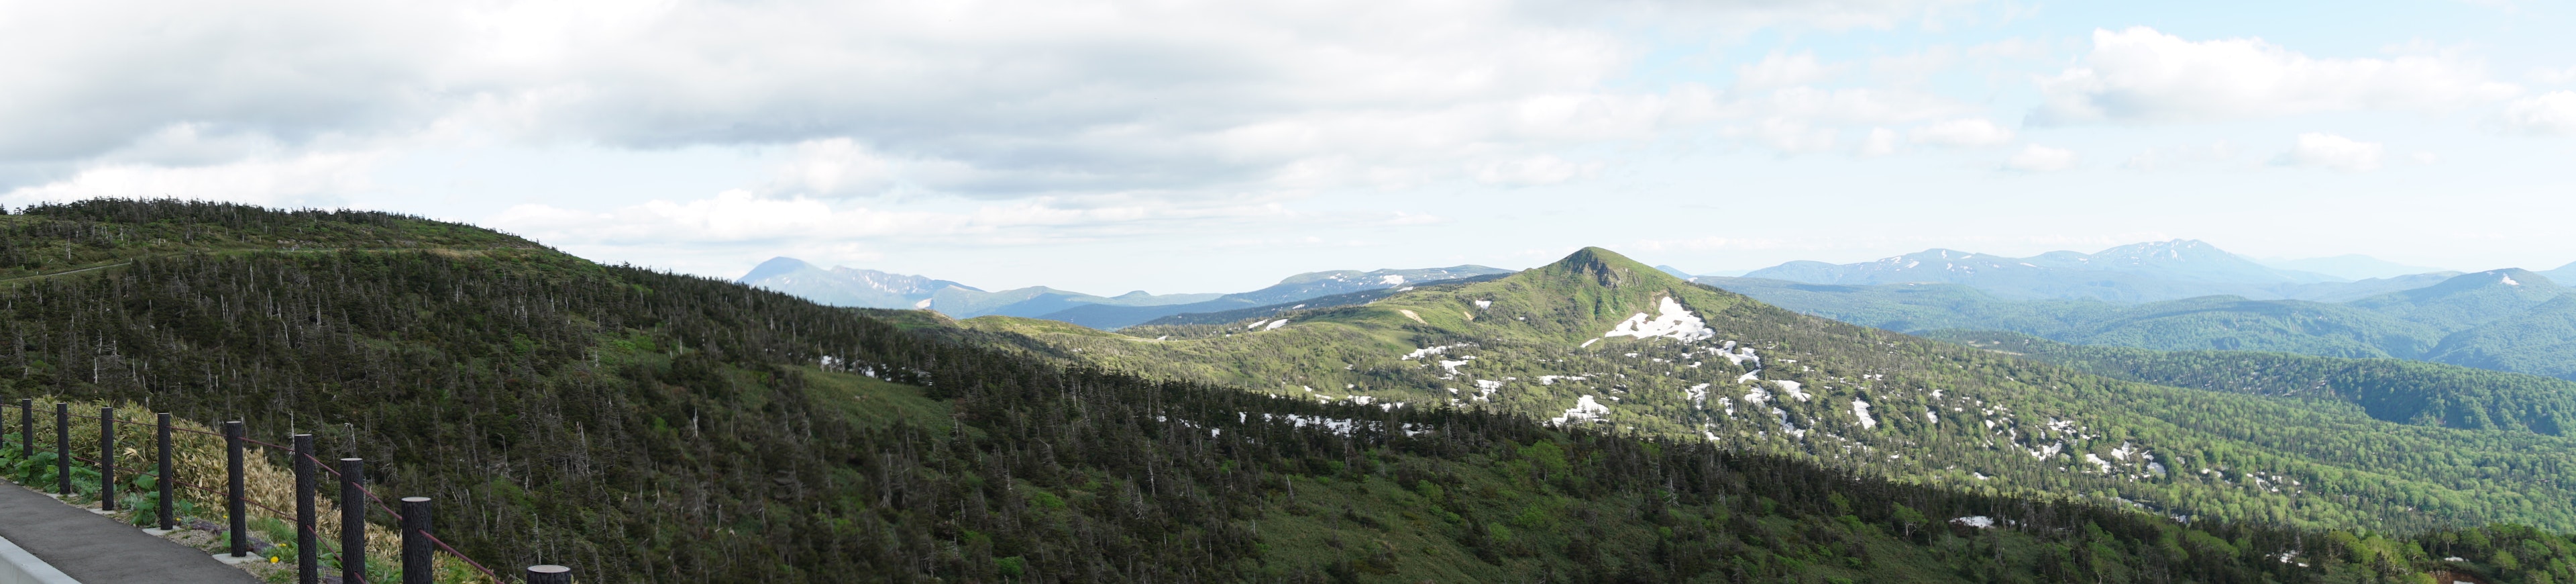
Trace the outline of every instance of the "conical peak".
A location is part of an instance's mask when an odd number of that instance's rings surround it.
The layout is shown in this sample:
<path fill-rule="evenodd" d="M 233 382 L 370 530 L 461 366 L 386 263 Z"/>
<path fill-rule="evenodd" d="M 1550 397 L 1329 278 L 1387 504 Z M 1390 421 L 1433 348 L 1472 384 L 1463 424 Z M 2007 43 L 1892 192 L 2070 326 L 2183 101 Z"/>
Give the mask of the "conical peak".
<path fill-rule="evenodd" d="M 1572 276 L 1586 277 L 1605 287 L 1619 287 L 1625 285 L 1676 279 L 1671 276 L 1609 250 L 1597 247 L 1585 247 L 1545 268 L 1546 271 Z"/>

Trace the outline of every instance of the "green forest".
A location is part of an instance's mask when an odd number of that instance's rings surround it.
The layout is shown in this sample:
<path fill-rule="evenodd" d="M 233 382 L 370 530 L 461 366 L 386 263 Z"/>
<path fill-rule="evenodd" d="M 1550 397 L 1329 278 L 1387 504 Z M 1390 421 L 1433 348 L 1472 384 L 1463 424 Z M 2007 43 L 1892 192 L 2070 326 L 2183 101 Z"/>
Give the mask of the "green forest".
<path fill-rule="evenodd" d="M 1075 337 L 1148 347 L 1147 338 L 1080 330 L 1035 331 L 1008 319 L 960 325 L 925 313 L 836 309 L 722 281 L 583 261 L 508 234 L 384 213 L 299 211 L 176 201 L 93 200 L 0 215 L 0 309 L 15 349 L 0 356 L 11 397 L 140 403 L 196 421 L 245 420 L 257 438 L 315 432 L 329 454 L 368 457 L 385 495 L 437 497 L 443 536 L 486 565 L 574 565 L 584 582 L 1663 582 L 2414 582 L 2429 569 L 2467 570 L 2511 583 L 2569 580 L 2568 504 L 2557 436 L 2390 423 L 2234 393 L 2162 388 L 2073 372 L 2007 355 L 1808 319 L 1706 288 L 1671 288 L 1604 257 L 1536 283 L 1510 278 L 1419 290 L 1333 313 L 1356 323 L 1339 332 L 1398 363 L 1367 371 L 1321 366 L 1329 345 L 1255 344 L 1311 324 L 1245 334 L 1239 326 L 1192 325 L 1200 347 L 1294 349 L 1246 370 L 1178 358 L 1161 369 L 1087 357 Z M 1651 288 L 1675 295 L 1761 351 L 1778 380 L 1804 379 L 1819 403 L 1774 396 L 1814 438 L 1798 442 L 1758 424 L 1637 412 L 1623 399 L 1604 423 L 1549 423 L 1539 390 L 1447 406 L 1437 365 L 1393 358 L 1428 341 L 1508 349 L 1617 323 Z M 1956 411 L 1934 422 L 1899 422 L 1942 399 L 2013 400 L 2018 436 L 2046 431 L 2045 415 L 2114 411 L 2053 435 L 2088 453 L 2139 440 L 2174 462 L 2227 466 L 2227 479 L 2171 471 L 2151 482 L 2002 461 L 2038 459 Z M 1707 349 L 1665 339 L 1621 338 L 1590 352 L 1532 352 L 1524 359 L 1581 359 L 1587 373 L 1631 376 L 1624 393 L 1678 412 L 1683 351 L 1730 379 L 1743 371 Z M 1427 378 L 1405 408 L 1289 393 L 1281 374 L 1357 382 L 1386 397 Z M 1892 433 L 1862 433 L 1827 415 L 1864 386 Z M 1476 286 L 1522 287 L 1520 296 L 1492 296 L 1484 321 L 1539 322 L 1520 334 L 1467 328 Z M 1942 450 L 1988 453 L 1955 459 L 1996 473 L 1987 481 L 1918 461 Z M 2304 481 L 2298 495 L 2259 494 L 2241 484 L 2265 476 Z M 1857 463 L 1901 447 L 1927 447 L 1895 466 Z M 2228 433 L 2253 421 L 2293 428 L 2277 434 Z M 1822 456 L 1834 431 L 1859 455 Z M 2142 510 L 2147 499 L 2195 513 Z"/>

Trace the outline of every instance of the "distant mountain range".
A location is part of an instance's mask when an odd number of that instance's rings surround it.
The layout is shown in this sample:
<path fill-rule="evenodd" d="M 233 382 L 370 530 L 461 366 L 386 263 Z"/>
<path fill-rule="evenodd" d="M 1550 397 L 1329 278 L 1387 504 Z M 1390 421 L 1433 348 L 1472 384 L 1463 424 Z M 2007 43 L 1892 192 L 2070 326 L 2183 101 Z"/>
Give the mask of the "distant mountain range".
<path fill-rule="evenodd" d="M 2576 295 L 2544 274 L 2516 268 L 2449 276 L 2429 285 L 2338 302 L 2285 299 L 2260 300 L 2224 295 L 2129 304 L 2084 300 L 2013 300 L 1960 284 L 1823 285 L 1753 278 L 1696 277 L 1692 279 L 1795 310 L 1862 325 L 1907 332 L 1959 329 L 2012 331 L 2075 344 L 2128 346 L 2164 350 L 2237 350 L 2274 351 L 2347 358 L 2396 357 L 2576 379 Z"/>
<path fill-rule="evenodd" d="M 2350 279 L 2319 273 L 2269 267 L 2194 239 L 2123 245 L 2092 254 L 2059 251 L 2019 258 L 1944 249 L 1935 249 L 1849 265 L 1797 260 L 1748 273 L 1744 277 L 1822 284 L 1869 285 L 1907 283 L 1949 283 L 1969 285 L 2001 297 L 2017 299 L 2092 299 L 2116 302 L 2141 302 L 2223 294 L 2260 298 L 2286 298 L 2319 288 L 2311 285 L 2343 283 Z"/>
<path fill-rule="evenodd" d="M 870 308 L 931 309 L 956 318 L 997 315 L 1059 320 L 1096 328 L 1115 329 L 1173 315 L 1229 311 L 1372 290 L 1401 288 L 1412 284 L 1511 273 L 1502 269 L 1473 265 L 1416 269 L 1346 270 L 1303 273 L 1284 278 L 1278 284 L 1249 292 L 1155 295 L 1140 291 L 1106 297 L 1039 286 L 991 292 L 952 281 L 848 267 L 822 268 L 796 258 L 776 257 L 757 266 L 736 282 L 799 296 L 825 305 Z"/>
<path fill-rule="evenodd" d="M 1799 457 L 1873 476 L 2007 493 L 2055 493 L 2193 519 L 2347 522 L 2398 529 L 2434 522 L 2497 520 L 2576 524 L 2564 502 L 2575 496 L 2552 471 L 2521 466 L 2557 461 L 2576 402 L 2568 382 L 2434 365 L 2265 356 L 2063 351 L 2065 368 L 2023 359 L 2030 349 L 1952 345 L 1807 317 L 1676 277 L 1602 249 L 1587 248 L 1553 264 L 1500 277 L 1426 285 L 1353 303 L 1244 315 L 1237 320 L 1097 331 L 1058 322 L 991 316 L 924 328 L 1064 361 L 1170 379 L 1207 381 L 1314 404 L 1358 404 L 1396 411 L 1446 407 L 1512 414 L 1545 423 Z M 2416 307 L 2522 301 L 2522 294 L 2463 284 L 2408 298 Z M 2129 306 L 2093 301 L 2037 301 L 2128 315 Z M 1890 289 L 1905 285 L 1850 286 L 1740 279 L 1800 287 Z M 2505 274 L 2478 274 L 2501 285 Z"/>

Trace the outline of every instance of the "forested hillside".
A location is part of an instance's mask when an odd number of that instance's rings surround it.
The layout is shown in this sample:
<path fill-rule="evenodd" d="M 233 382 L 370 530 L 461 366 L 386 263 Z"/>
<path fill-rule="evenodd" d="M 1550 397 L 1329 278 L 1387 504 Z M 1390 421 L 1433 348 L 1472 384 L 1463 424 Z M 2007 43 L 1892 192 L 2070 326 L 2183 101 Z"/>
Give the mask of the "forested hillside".
<path fill-rule="evenodd" d="M 384 213 L 293 213 L 183 202 L 89 201 L 0 218 L 1 250 L 43 250 L 16 256 L 21 274 L 0 289 L 13 350 L 0 358 L 12 395 L 141 401 L 195 420 L 246 419 L 257 437 L 315 431 L 330 453 L 369 457 L 386 495 L 439 497 L 443 535 L 486 564 L 570 563 L 590 582 L 1148 582 L 1689 581 L 1932 582 L 2397 581 L 2427 568 L 2456 565 L 2516 578 L 2568 573 L 2562 538 L 2513 528 L 2408 537 L 2163 517 L 2110 506 L 2028 499 L 1960 485 L 1892 482 L 1718 442 L 1647 434 L 1606 424 L 1547 426 L 1501 409 L 1369 406 L 1130 376 L 943 340 L 959 336 L 934 314 L 836 309 L 720 281 L 589 263 L 504 235 Z"/>
<path fill-rule="evenodd" d="M 1798 311 L 1861 325 L 1903 332 L 1951 329 L 2010 331 L 2074 344 L 2123 346 L 2170 351 L 2267 351 L 2350 358 L 2395 357 L 2576 380 L 2576 296 L 2540 274 L 2513 268 L 2452 276 L 2424 287 L 2334 303 L 2299 300 L 2253 300 L 2232 296 L 2212 296 L 2128 305 L 2068 300 L 2007 300 L 1958 284 L 1819 285 L 1750 278 L 1700 278 L 1694 279 Z"/>
<path fill-rule="evenodd" d="M 2284 353 L 2239 351 L 2158 351 L 2126 347 L 2074 345 L 2014 333 L 1946 330 L 1929 332 L 1926 336 L 2023 356 L 2101 375 L 2163 385 L 2306 399 L 2348 405 L 2383 421 L 2468 429 L 2499 429 L 2559 435 L 2576 428 L 2576 381 L 2400 359 L 2346 359 Z"/>
<path fill-rule="evenodd" d="M 1298 312 L 1229 326 L 1140 327 L 1113 334 L 1056 323 L 988 317 L 963 321 L 969 336 L 1046 357 L 1172 378 L 1239 385 L 1274 394 L 1387 407 L 1493 407 L 1570 426 L 1590 425 L 1795 457 L 1878 476 L 1985 492 L 2082 498 L 2173 515 L 2394 530 L 2512 520 L 2563 529 L 2576 523 L 2576 493 L 2566 475 L 2576 441 L 2539 433 L 2474 431 L 2382 421 L 2353 409 L 2323 409 L 2293 400 L 2165 387 L 2096 376 L 2006 355 L 1802 316 L 1718 290 L 1686 283 L 1603 250 L 1587 250 L 1556 264 L 1490 282 L 1425 287 L 1365 305 Z"/>

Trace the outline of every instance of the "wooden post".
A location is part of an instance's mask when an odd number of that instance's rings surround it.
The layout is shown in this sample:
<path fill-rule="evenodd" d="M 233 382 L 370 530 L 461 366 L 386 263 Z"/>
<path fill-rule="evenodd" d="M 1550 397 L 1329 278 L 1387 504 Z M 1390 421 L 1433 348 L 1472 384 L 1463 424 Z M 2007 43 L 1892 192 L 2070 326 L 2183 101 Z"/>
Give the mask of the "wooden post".
<path fill-rule="evenodd" d="M 341 458 L 340 465 L 342 484 L 339 504 L 342 512 L 341 553 L 343 583 L 354 583 L 363 582 L 365 578 L 366 554 L 365 519 L 368 503 L 362 485 L 364 475 L 363 458 Z"/>
<path fill-rule="evenodd" d="M 525 579 L 526 584 L 572 584 L 570 568 L 558 565 L 534 565 L 526 568 Z"/>
<path fill-rule="evenodd" d="M 176 529 L 174 491 L 174 474 L 171 414 L 164 412 L 157 415 L 157 458 L 158 522 L 160 529 L 171 530 Z"/>
<path fill-rule="evenodd" d="M 100 495 L 102 511 L 116 511 L 115 492 L 115 436 L 114 409 L 109 407 L 102 407 L 100 411 L 101 428 L 100 433 L 100 468 L 101 480 Z"/>
<path fill-rule="evenodd" d="M 58 492 L 67 497 L 73 494 L 73 486 L 70 476 L 72 455 L 69 448 L 69 416 L 68 403 L 57 402 L 57 447 Z"/>
<path fill-rule="evenodd" d="M 228 449 L 228 486 L 227 509 L 229 517 L 230 544 L 229 551 L 233 557 L 247 557 L 251 552 L 247 534 L 245 467 L 245 435 L 243 421 L 227 421 L 224 426 Z"/>
<path fill-rule="evenodd" d="M 296 434 L 291 437 L 294 457 L 296 500 L 297 550 L 298 584 L 319 584 L 320 578 L 316 499 L 318 469 L 315 456 L 314 439 L 313 434 Z"/>
<path fill-rule="evenodd" d="M 402 584 L 434 584 L 433 571 L 433 549 L 428 537 L 431 526 L 431 499 L 426 497 L 405 497 L 400 500 L 402 532 Z"/>

